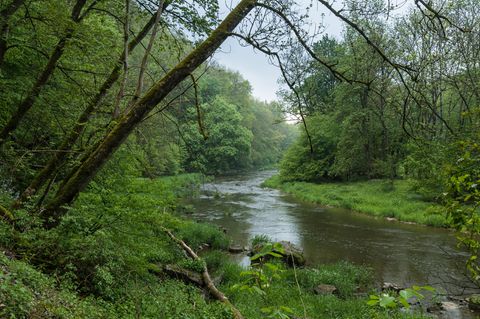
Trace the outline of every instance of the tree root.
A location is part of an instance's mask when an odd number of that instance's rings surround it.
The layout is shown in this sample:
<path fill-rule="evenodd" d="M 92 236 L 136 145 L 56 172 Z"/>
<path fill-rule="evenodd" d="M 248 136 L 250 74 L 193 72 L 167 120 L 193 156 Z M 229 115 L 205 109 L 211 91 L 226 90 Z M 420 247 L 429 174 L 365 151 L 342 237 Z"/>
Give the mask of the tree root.
<path fill-rule="evenodd" d="M 240 312 L 228 299 L 222 292 L 217 289 L 211 278 L 207 268 L 205 264 L 203 265 L 202 278 L 203 282 L 208 291 L 214 298 L 223 303 L 229 307 L 233 314 L 234 319 L 245 319 Z M 162 226 L 161 228 L 164 232 L 187 253 L 189 257 L 195 260 L 201 260 L 195 252 L 183 241 L 175 237 L 172 232 Z"/>

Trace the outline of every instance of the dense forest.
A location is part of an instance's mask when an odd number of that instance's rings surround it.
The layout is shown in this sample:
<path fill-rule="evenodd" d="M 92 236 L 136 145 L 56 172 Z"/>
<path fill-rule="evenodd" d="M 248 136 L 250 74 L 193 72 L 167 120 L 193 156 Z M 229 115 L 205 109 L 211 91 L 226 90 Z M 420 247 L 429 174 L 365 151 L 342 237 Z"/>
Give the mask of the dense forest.
<path fill-rule="evenodd" d="M 412 221 L 456 229 L 470 256 L 466 264 L 472 281 L 478 288 L 479 280 L 480 127 L 480 4 L 475 0 L 412 1 L 410 6 L 377 0 L 366 1 L 346 0 L 341 4 L 324 1 L 240 0 L 225 17 L 219 18 L 219 2 L 214 0 L 1 0 L 0 13 L 0 318 L 424 318 L 424 314 L 415 310 L 405 312 L 411 298 L 424 298 L 420 290 L 433 291 L 429 286 L 411 288 L 387 294 L 375 293 L 370 270 L 346 262 L 299 268 L 290 249 L 263 236 L 253 237 L 251 264 L 248 270 L 227 258 L 229 239 L 219 227 L 193 221 L 183 214 L 191 209 L 181 201 L 199 194 L 200 185 L 212 175 L 224 175 L 279 166 L 279 174 L 265 185 L 308 193 L 313 184 L 380 181 L 392 189 L 402 185 L 433 206 L 430 217 Z M 239 74 L 209 59 L 228 37 L 236 37 L 242 45 L 253 47 L 281 71 L 279 102 L 263 102 L 252 96 L 252 85 Z M 341 37 L 328 36 L 322 27 L 312 27 L 309 16 L 314 7 L 322 7 L 344 24 Z M 335 284 L 335 295 L 314 290 L 315 285 Z"/>

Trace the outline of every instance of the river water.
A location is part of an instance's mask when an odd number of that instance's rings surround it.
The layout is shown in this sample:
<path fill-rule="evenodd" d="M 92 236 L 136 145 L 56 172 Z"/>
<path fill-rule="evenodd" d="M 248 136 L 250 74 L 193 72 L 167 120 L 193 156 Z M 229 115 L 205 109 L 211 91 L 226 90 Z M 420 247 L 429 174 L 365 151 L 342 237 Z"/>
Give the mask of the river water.
<path fill-rule="evenodd" d="M 262 188 L 259 184 L 276 172 L 270 171 L 248 173 L 240 176 L 217 178 L 214 182 L 203 185 L 202 195 L 188 202 L 194 207 L 193 217 L 198 220 L 213 223 L 225 228 L 235 244 L 246 246 L 254 235 L 265 234 L 275 240 L 285 240 L 290 241 L 302 247 L 309 264 L 331 263 L 344 260 L 373 268 L 377 283 L 390 282 L 403 286 L 420 285 L 428 284 L 446 290 L 449 295 L 468 294 L 472 292 L 463 288 L 469 284 L 461 272 L 467 255 L 457 250 L 455 235 L 447 230 L 388 221 L 353 212 L 349 210 L 336 208 L 328 208 L 299 201 L 277 190 Z"/>

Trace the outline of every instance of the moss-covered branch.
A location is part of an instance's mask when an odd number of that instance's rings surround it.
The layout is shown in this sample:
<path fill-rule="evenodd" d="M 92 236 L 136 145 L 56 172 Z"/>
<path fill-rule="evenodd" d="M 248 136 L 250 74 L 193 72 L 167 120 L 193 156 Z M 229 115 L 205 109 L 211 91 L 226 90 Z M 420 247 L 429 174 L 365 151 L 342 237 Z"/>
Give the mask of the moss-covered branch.
<path fill-rule="evenodd" d="M 4 219 L 4 220 L 10 224 L 13 224 L 14 220 L 14 215 L 9 210 L 4 207 L 0 205 L 0 218 Z"/>
<path fill-rule="evenodd" d="M 217 289 L 211 278 L 207 268 L 205 264 L 203 264 L 202 279 L 206 287 L 209 292 L 214 298 L 228 306 L 231 310 L 235 319 L 242 319 L 244 318 L 240 312 L 228 299 L 221 291 Z M 188 256 L 195 260 L 200 260 L 197 254 L 183 241 L 175 237 L 172 232 L 167 229 L 162 227 L 162 230 L 177 244 L 188 254 Z"/>

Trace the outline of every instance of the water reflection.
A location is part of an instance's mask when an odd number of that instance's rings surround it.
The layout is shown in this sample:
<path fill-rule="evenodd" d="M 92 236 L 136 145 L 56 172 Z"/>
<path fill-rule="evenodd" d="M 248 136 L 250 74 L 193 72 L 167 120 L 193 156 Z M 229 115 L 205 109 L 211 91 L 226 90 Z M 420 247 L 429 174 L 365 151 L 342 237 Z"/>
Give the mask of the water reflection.
<path fill-rule="evenodd" d="M 430 284 L 447 289 L 450 294 L 458 294 L 464 292 L 459 288 L 468 284 L 459 273 L 466 255 L 456 250 L 456 241 L 454 235 L 446 230 L 414 225 L 395 223 L 336 208 L 323 208 L 318 206 L 300 202 L 276 190 L 260 188 L 262 181 L 274 172 L 261 172 L 247 175 L 220 179 L 203 187 L 206 194 L 190 202 L 195 208 L 194 218 L 211 222 L 226 228 L 230 237 L 238 244 L 246 245 L 253 236 L 260 234 L 266 234 L 275 240 L 288 240 L 303 247 L 306 256 L 310 263 L 328 263 L 346 260 L 373 268 L 378 282 L 388 281 L 407 286 L 414 284 Z"/>

